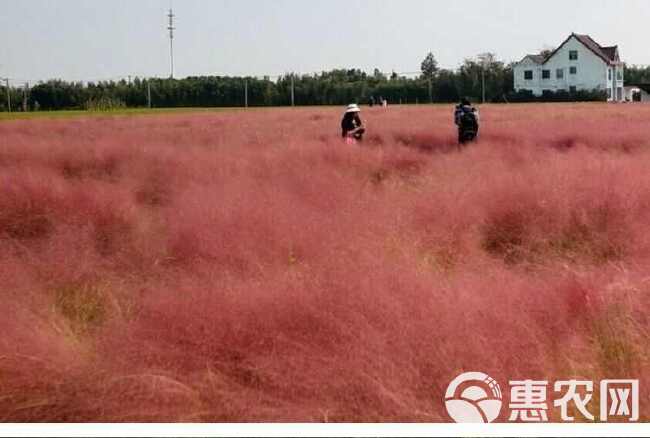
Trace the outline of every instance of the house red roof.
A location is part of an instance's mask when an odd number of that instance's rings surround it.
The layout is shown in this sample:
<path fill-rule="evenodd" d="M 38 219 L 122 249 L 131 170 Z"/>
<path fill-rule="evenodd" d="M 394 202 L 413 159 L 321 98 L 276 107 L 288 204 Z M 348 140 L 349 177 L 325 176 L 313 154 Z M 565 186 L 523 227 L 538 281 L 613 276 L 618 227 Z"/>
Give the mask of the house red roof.
<path fill-rule="evenodd" d="M 617 46 L 607 47 L 602 47 L 596 42 L 588 35 L 584 35 L 572 34 L 579 41 L 607 63 L 612 63 L 617 62 L 616 56 L 617 54 Z"/>
<path fill-rule="evenodd" d="M 612 46 L 604 47 L 600 45 L 588 35 L 583 35 L 572 33 L 563 43 L 548 56 L 545 58 L 542 57 L 543 61 L 539 63 L 543 64 L 547 62 L 568 42 L 574 37 L 581 43 L 609 65 L 620 62 L 618 46 Z M 543 55 L 534 55 L 540 57 Z"/>
<path fill-rule="evenodd" d="M 620 60 L 618 50 L 618 46 L 613 46 L 609 47 L 601 47 L 602 51 L 606 54 L 608 58 L 615 62 L 620 62 Z"/>

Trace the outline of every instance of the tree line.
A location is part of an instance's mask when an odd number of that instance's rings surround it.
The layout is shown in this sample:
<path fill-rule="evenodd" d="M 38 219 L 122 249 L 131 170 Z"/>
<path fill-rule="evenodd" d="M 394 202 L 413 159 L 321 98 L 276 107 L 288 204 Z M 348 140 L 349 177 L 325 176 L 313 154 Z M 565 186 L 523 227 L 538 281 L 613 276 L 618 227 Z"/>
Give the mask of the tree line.
<path fill-rule="evenodd" d="M 387 74 L 377 69 L 370 73 L 355 69 L 337 69 L 317 74 L 286 74 L 274 80 L 270 78 L 210 76 L 199 76 L 180 79 L 136 78 L 132 81 L 73 82 L 54 80 L 39 83 L 27 91 L 12 86 L 9 91 L 13 109 L 48 110 L 93 109 L 161 107 L 211 107 L 276 106 L 299 105 L 345 105 L 353 102 L 364 104 L 381 97 L 392 104 L 405 103 L 452 103 L 466 96 L 477 102 L 501 102 L 526 100 L 526 96 L 514 92 L 513 64 L 506 64 L 491 53 L 468 59 L 456 70 L 438 68 L 434 55 L 429 53 L 422 63 L 420 74 L 409 76 L 393 73 Z M 625 80 L 630 83 L 650 82 L 650 67 L 628 67 Z M 7 101 L 3 97 L 0 101 L 0 110 L 7 111 Z M 2 87 L 2 98 L 7 90 Z M 580 96 L 568 96 L 579 100 Z"/>

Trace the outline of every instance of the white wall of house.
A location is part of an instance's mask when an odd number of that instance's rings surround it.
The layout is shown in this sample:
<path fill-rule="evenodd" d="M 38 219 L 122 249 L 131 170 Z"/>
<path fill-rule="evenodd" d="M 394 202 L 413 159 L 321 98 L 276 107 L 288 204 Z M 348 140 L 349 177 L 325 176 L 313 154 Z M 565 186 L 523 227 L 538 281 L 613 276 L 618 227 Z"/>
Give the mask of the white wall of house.
<path fill-rule="evenodd" d="M 609 95 L 612 100 L 624 100 L 623 79 L 623 66 L 611 66 L 584 45 L 577 38 L 573 37 L 544 64 L 537 64 L 531 58 L 527 57 L 514 67 L 514 85 L 516 90 L 530 90 L 537 96 L 542 95 L 544 90 L 556 91 L 563 90 L 569 91 L 573 86 L 577 90 L 591 90 L 595 89 L 608 90 Z M 570 60 L 570 51 L 577 51 L 578 55 L 577 60 Z M 533 70 L 533 78 L 527 80 L 524 72 Z M 571 66 L 576 68 L 575 74 L 571 74 Z M 548 78 L 543 77 L 544 71 L 547 71 Z M 612 70 L 610 79 L 609 69 Z"/>
<path fill-rule="evenodd" d="M 608 73 L 608 80 L 607 87 L 612 89 L 611 100 L 618 101 L 625 101 L 624 78 L 624 68 L 623 64 L 609 67 L 612 71 L 611 76 L 612 79 L 610 80 L 609 70 Z"/>
<path fill-rule="evenodd" d="M 530 57 L 526 57 L 514 67 L 514 87 L 516 91 L 525 90 L 531 90 L 536 95 L 542 95 L 541 86 L 541 72 L 542 68 L 541 65 L 533 61 Z M 525 71 L 532 71 L 533 75 L 532 79 L 525 79 Z"/>

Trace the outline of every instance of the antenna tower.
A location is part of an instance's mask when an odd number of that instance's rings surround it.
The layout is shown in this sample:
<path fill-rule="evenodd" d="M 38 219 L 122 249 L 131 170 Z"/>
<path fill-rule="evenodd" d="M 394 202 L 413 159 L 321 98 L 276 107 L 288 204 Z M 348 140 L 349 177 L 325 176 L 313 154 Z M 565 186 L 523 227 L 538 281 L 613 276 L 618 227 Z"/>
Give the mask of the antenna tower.
<path fill-rule="evenodd" d="M 170 78 L 173 79 L 174 77 L 174 59 L 173 48 L 174 30 L 176 29 L 174 26 L 174 20 L 175 16 L 171 7 L 170 6 L 169 12 L 167 16 L 169 20 L 169 24 L 167 30 L 169 31 L 170 45 Z"/>

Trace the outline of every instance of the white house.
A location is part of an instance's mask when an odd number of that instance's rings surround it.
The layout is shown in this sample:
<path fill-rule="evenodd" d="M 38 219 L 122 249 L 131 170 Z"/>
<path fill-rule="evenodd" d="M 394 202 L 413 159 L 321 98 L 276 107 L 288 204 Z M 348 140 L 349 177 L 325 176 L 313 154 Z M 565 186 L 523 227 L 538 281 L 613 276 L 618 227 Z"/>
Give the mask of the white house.
<path fill-rule="evenodd" d="M 620 60 L 618 46 L 603 47 L 597 43 L 588 35 L 581 35 L 573 33 L 556 49 L 546 56 L 540 55 L 528 55 L 514 67 L 514 84 L 515 90 L 531 90 L 536 96 L 541 96 L 545 90 L 553 91 L 606 90 L 610 101 L 625 101 L 624 84 L 624 65 Z"/>

